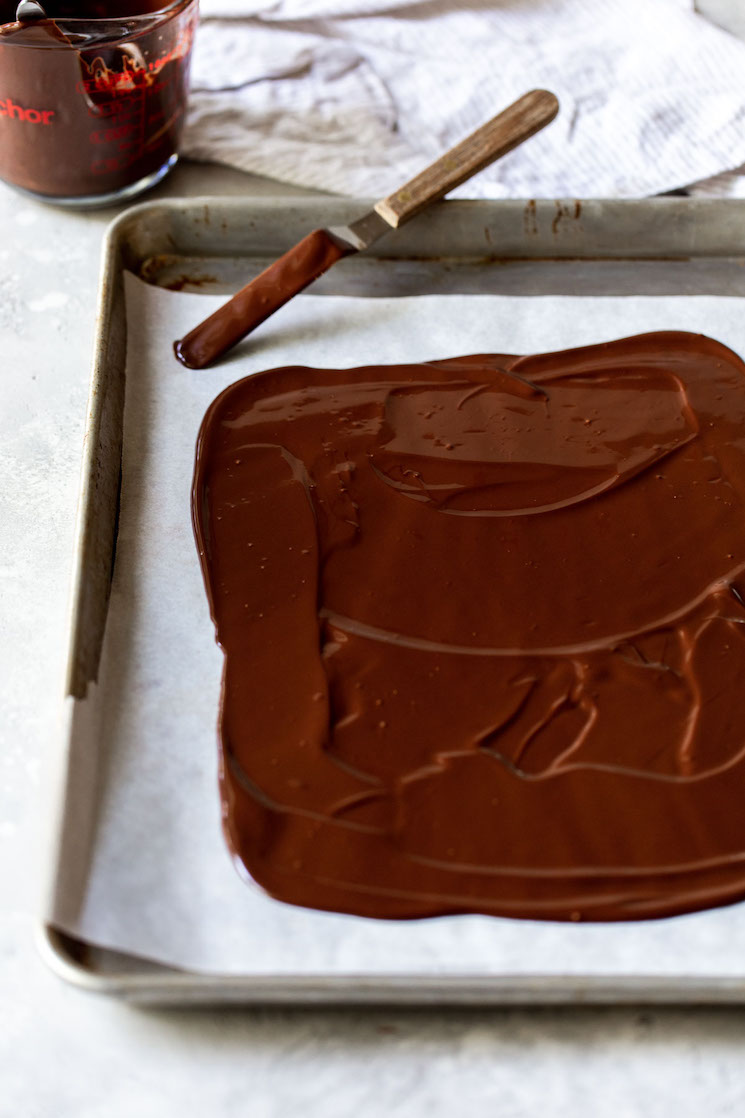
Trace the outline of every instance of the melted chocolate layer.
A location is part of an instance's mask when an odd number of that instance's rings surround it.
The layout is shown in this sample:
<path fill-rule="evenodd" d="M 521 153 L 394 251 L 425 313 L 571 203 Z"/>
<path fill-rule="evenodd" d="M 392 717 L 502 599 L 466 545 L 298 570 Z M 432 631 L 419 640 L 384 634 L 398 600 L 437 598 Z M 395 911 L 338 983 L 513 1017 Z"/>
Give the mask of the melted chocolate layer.
<path fill-rule="evenodd" d="M 223 801 L 227 840 L 240 863 L 272 896 L 300 905 L 390 919 L 470 911 L 533 918 L 613 920 L 659 917 L 745 898 L 745 365 L 729 349 L 703 336 L 668 331 L 540 357 L 489 355 L 407 366 L 328 370 L 285 368 L 246 378 L 224 391 L 207 412 L 199 439 L 194 487 L 194 524 L 218 640 L 226 654 L 221 716 Z"/>

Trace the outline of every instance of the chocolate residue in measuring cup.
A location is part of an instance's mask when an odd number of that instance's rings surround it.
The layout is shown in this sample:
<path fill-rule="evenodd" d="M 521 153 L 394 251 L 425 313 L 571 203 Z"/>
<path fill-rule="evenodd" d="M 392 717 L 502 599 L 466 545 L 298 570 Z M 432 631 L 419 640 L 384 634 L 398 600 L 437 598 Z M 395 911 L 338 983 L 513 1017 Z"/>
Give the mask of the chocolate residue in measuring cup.
<path fill-rule="evenodd" d="M 0 64 L 0 178 L 42 196 L 64 199 L 112 194 L 165 168 L 178 147 L 186 105 L 193 20 L 185 20 L 176 36 L 174 20 L 186 19 L 179 13 L 149 30 L 147 25 L 134 36 L 125 31 L 122 43 L 88 40 L 97 26 L 79 21 L 99 19 L 127 19 L 135 15 L 152 15 L 164 7 L 155 0 L 67 3 L 45 3 L 49 19 L 14 24 L 14 5 L 0 5 Z"/>
<path fill-rule="evenodd" d="M 217 636 L 226 655 L 221 714 L 221 783 L 227 839 L 238 861 L 272 896 L 295 904 L 374 917 L 403 918 L 467 912 L 563 920 L 630 920 L 676 914 L 745 898 L 745 365 L 730 349 L 702 336 L 668 331 L 540 357 L 488 355 L 414 365 L 336 370 L 289 367 L 253 376 L 230 386 L 209 408 L 199 436 L 193 494 L 195 530 Z"/>

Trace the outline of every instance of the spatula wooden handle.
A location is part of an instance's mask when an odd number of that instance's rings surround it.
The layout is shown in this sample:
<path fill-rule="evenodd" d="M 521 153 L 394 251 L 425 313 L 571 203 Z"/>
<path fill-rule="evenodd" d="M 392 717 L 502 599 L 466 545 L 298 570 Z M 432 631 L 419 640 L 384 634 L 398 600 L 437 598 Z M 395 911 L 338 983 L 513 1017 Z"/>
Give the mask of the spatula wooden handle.
<path fill-rule="evenodd" d="M 545 90 L 534 90 L 524 95 L 454 147 L 394 193 L 376 204 L 375 209 L 389 224 L 396 227 L 407 221 L 431 203 L 441 198 L 456 187 L 537 132 L 553 120 L 559 110 L 559 102 L 554 94 Z"/>

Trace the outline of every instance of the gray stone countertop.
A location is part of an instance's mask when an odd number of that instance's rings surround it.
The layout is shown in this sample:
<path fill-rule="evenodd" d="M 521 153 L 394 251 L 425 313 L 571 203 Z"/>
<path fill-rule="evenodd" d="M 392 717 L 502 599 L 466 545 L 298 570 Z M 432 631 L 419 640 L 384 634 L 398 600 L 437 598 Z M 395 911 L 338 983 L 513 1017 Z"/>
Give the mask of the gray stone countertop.
<path fill-rule="evenodd" d="M 247 1114 L 250 1118 L 452 1115 L 534 1116 L 712 1116 L 745 1114 L 745 1010 L 624 1008 L 467 1011 L 141 1011 L 69 987 L 46 969 L 33 944 L 38 889 L 44 780 L 55 744 L 62 680 L 73 533 L 91 353 L 100 241 L 116 210 L 80 214 L 44 207 L 0 185 L 0 660 L 0 881 L 0 1118 L 162 1118 L 173 1115 Z M 184 164 L 148 198 L 219 193 L 288 196 L 299 192 L 219 168 Z"/>

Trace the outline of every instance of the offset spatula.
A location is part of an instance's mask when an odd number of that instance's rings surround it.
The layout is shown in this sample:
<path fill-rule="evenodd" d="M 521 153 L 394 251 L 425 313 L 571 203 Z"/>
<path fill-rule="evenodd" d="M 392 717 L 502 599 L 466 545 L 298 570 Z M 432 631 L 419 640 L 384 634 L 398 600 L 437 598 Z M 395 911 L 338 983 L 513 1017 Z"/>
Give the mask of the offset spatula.
<path fill-rule="evenodd" d="M 440 158 L 393 194 L 377 203 L 371 211 L 350 225 L 313 231 L 242 289 L 224 305 L 174 345 L 176 357 L 189 368 L 204 368 L 223 355 L 260 324 L 342 258 L 367 248 L 392 228 L 396 228 L 550 123 L 558 112 L 559 104 L 554 94 L 543 89 L 527 93 Z"/>

